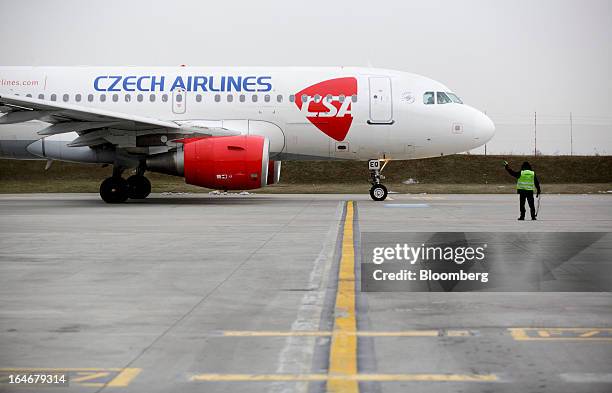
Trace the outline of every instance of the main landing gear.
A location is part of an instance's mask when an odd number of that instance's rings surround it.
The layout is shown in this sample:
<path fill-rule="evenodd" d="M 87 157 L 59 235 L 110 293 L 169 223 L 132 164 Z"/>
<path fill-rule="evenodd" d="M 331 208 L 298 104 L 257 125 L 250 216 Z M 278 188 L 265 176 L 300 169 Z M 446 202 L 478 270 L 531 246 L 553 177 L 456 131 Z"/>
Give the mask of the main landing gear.
<path fill-rule="evenodd" d="M 377 160 L 368 160 L 368 166 L 370 173 L 370 179 L 372 186 L 370 190 L 370 194 L 371 198 L 375 201 L 383 201 L 387 198 L 388 192 L 386 187 L 379 182 L 385 177 L 381 174 L 387 161 L 383 161 L 384 163 L 381 168 L 381 160 L 375 159 Z"/>
<path fill-rule="evenodd" d="M 113 169 L 113 175 L 102 182 L 100 188 L 100 195 L 103 200 L 108 203 L 124 203 L 128 198 L 135 199 L 144 199 L 151 193 L 151 183 L 144 175 L 144 170 L 138 169 L 136 174 L 131 176 L 127 180 L 122 177 L 123 168 L 115 167 Z"/>

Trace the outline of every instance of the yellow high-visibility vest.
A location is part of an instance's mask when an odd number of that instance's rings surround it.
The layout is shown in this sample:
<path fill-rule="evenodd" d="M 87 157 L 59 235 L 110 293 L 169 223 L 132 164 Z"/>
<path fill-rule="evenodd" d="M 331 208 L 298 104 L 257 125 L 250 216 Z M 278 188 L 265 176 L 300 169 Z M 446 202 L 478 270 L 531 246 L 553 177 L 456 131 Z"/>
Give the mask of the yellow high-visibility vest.
<path fill-rule="evenodd" d="M 535 172 L 530 170 L 522 170 L 520 176 L 517 181 L 517 189 L 520 190 L 528 190 L 533 191 L 535 188 Z"/>

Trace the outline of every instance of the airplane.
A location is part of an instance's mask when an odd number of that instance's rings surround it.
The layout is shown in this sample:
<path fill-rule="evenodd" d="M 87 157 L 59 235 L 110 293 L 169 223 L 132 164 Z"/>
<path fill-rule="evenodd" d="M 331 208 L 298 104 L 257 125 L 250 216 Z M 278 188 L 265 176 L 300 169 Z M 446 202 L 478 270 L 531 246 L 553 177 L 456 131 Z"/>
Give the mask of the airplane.
<path fill-rule="evenodd" d="M 146 198 L 151 193 L 151 182 L 144 176 L 147 171 L 182 176 L 188 184 L 219 190 L 251 190 L 279 183 L 282 160 L 367 160 L 370 173 L 370 197 L 376 201 L 385 200 L 388 194 L 382 171 L 389 161 L 432 157 L 464 152 L 487 143 L 495 134 L 495 125 L 485 114 L 466 104 L 448 87 L 427 77 L 405 72 L 374 68 L 344 67 L 45 67 L 2 66 L 0 70 L 0 158 L 47 160 L 48 167 L 54 161 L 113 165 L 112 176 L 101 182 L 100 195 L 105 202 L 114 203 Z M 136 173 L 125 179 L 122 173 L 133 169 Z"/>

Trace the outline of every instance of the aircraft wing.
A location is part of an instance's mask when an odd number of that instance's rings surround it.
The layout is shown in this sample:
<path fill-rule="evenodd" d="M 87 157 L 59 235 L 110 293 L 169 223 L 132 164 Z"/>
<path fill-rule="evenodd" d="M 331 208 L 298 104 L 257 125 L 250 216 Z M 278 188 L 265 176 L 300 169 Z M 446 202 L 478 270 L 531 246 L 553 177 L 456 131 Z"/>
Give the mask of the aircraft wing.
<path fill-rule="evenodd" d="M 76 132 L 83 136 L 95 131 L 98 138 L 83 138 L 98 141 L 104 138 L 104 131 L 111 133 L 110 128 L 115 132 L 154 131 L 163 131 L 175 134 L 194 134 L 206 136 L 230 136 L 239 135 L 240 132 L 219 128 L 204 127 L 189 125 L 183 125 L 170 121 L 93 108 L 83 106 L 14 95 L 2 94 L 0 98 L 0 112 L 6 113 L 0 117 L 0 124 L 11 124 L 34 120 L 38 120 L 52 124 L 37 133 L 41 135 L 52 135 L 71 132 Z"/>

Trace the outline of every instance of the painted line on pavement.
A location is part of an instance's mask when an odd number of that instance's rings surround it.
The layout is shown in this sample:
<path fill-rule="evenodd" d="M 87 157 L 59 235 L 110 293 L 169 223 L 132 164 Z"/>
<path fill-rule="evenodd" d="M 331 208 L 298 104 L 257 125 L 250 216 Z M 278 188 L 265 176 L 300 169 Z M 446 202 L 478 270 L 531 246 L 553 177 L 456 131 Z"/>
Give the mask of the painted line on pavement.
<path fill-rule="evenodd" d="M 510 328 L 509 330 L 514 340 L 521 341 L 597 341 L 612 342 L 612 328 Z"/>
<path fill-rule="evenodd" d="M 330 349 L 328 375 L 326 378 L 328 392 L 359 393 L 359 386 L 357 380 L 353 378 L 357 373 L 357 338 L 355 332 L 357 332 L 355 298 L 355 256 L 353 232 L 354 201 L 347 202 L 342 242 L 342 253 L 340 261 L 334 313 L 335 317 Z M 329 375 L 335 378 L 328 379 Z"/>

